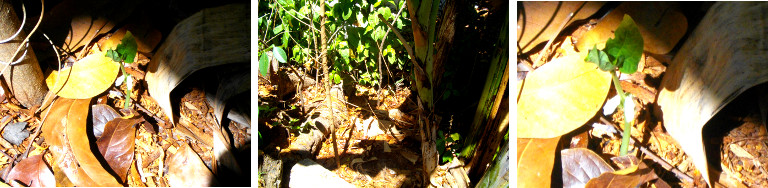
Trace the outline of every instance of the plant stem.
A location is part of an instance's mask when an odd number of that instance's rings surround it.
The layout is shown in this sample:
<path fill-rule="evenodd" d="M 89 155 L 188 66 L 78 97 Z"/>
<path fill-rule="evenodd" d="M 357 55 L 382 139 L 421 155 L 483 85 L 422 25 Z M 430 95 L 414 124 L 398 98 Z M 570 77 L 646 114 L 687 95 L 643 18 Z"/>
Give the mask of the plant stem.
<path fill-rule="evenodd" d="M 620 148 L 620 156 L 623 156 L 627 154 L 628 147 L 631 134 L 631 124 L 630 124 L 628 119 L 624 117 L 624 123 L 622 141 Z M 612 79 L 614 84 L 613 84 L 620 98 L 620 103 L 619 107 L 623 112 L 623 109 L 625 98 L 625 94 L 622 88 L 621 87 L 620 82 L 617 75 L 614 71 L 608 71 L 611 73 Z"/>
<path fill-rule="evenodd" d="M 124 103 L 124 109 L 128 109 L 131 102 L 131 96 L 130 98 L 131 93 L 131 89 L 127 82 L 129 74 L 124 70 L 124 64 L 121 60 L 120 66 L 120 70 L 122 71 L 124 79 L 123 83 L 126 84 L 126 89 L 127 87 L 126 94 L 126 99 Z"/>

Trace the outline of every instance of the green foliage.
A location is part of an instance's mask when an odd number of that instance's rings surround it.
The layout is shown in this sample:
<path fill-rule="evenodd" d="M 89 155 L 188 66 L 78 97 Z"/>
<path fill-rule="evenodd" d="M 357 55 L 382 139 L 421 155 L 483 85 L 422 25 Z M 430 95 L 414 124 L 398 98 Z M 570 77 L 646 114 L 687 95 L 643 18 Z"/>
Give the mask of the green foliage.
<path fill-rule="evenodd" d="M 456 148 L 452 148 L 451 150 L 447 150 L 446 147 L 448 146 L 455 145 L 454 141 L 455 142 L 457 141 L 461 138 L 459 133 L 453 133 L 449 135 L 446 136 L 443 132 L 439 130 L 437 134 L 441 136 L 437 139 L 436 144 L 437 150 L 440 154 L 440 156 L 442 163 L 444 163 L 452 161 L 454 152 L 459 150 Z"/>
<path fill-rule="evenodd" d="M 280 47 L 273 47 L 273 54 L 277 61 L 281 63 L 285 63 L 287 58 L 286 59 L 286 54 L 284 50 Z"/>
<path fill-rule="evenodd" d="M 127 73 L 124 69 L 123 63 L 133 63 L 135 59 L 137 52 L 137 44 L 131 32 L 127 31 L 120 43 L 116 47 L 116 49 L 110 49 L 106 51 L 106 56 L 111 58 L 114 62 L 121 62 L 120 69 L 123 75 L 123 83 L 127 83 L 127 89 L 125 93 L 126 98 L 124 104 L 125 109 L 129 108 L 131 101 L 131 91 L 132 85 L 129 79 L 132 79 L 131 75 Z"/>
<path fill-rule="evenodd" d="M 116 50 L 107 50 L 107 57 L 110 57 L 113 61 L 118 62 L 122 61 L 126 63 L 133 63 L 137 52 L 137 44 L 131 32 L 127 31 L 122 40 L 120 44 L 117 45 Z"/>
<path fill-rule="evenodd" d="M 603 50 L 599 50 L 595 47 L 589 51 L 588 55 L 585 61 L 596 63 L 603 71 L 614 70 L 617 66 L 621 72 L 627 74 L 631 74 L 637 71 L 638 64 L 643 52 L 643 39 L 638 27 L 630 16 L 625 15 L 615 32 L 615 37 L 608 40 Z"/>
<path fill-rule="evenodd" d="M 266 54 L 260 53 L 259 56 L 259 71 L 262 76 L 267 76 L 270 63 L 268 58 Z"/>
<path fill-rule="evenodd" d="M 260 73 L 265 76 L 268 67 L 269 61 L 263 57 L 267 51 L 273 51 L 273 55 L 280 63 L 284 62 L 309 68 L 318 67 L 314 64 L 322 61 L 318 60 L 320 52 L 320 25 L 325 26 L 328 39 L 328 59 L 334 63 L 329 66 L 334 75 L 345 74 L 353 75 L 360 84 L 369 85 L 377 85 L 380 78 L 378 60 L 380 54 L 382 58 L 382 66 L 387 65 L 398 70 L 404 70 L 408 58 L 402 44 L 392 31 L 387 34 L 388 26 L 379 20 L 378 15 L 382 15 L 386 19 L 390 19 L 403 35 L 411 32 L 407 10 L 404 9 L 406 1 L 384 0 L 338 0 L 326 1 L 304 0 L 267 0 L 258 2 L 259 9 L 257 23 L 259 39 L 258 49 Z M 320 14 L 328 16 L 326 22 L 320 23 Z M 325 2 L 325 12 L 320 12 L 321 2 Z M 383 40 L 383 45 L 380 53 L 379 47 Z M 332 75 L 335 82 L 340 79 Z M 396 13 L 402 9 L 400 15 Z M 284 53 L 278 52 L 282 49 Z"/>
<path fill-rule="evenodd" d="M 637 71 L 639 61 L 642 55 L 644 42 L 638 27 L 630 16 L 624 15 L 623 19 L 614 33 L 615 37 L 608 40 L 603 50 L 599 50 L 596 46 L 589 50 L 588 54 L 585 61 L 597 64 L 601 70 L 610 72 L 612 76 L 613 84 L 620 98 L 619 108 L 624 108 L 625 101 L 632 102 L 632 96 L 627 96 L 622 89 L 615 71 L 618 67 L 619 71 L 626 74 L 631 74 Z M 620 152 L 621 156 L 626 155 L 631 131 L 631 119 L 627 117 L 623 120 L 625 125 Z M 634 114 L 625 110 L 624 114 Z"/>

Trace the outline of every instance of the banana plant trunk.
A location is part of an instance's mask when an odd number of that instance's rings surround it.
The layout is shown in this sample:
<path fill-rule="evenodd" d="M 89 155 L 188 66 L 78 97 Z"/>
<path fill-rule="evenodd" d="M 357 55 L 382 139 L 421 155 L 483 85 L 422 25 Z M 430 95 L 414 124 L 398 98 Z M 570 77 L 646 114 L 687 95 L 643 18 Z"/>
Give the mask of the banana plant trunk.
<path fill-rule="evenodd" d="M 509 128 L 508 112 L 509 102 L 508 86 L 509 84 L 509 70 L 508 63 L 509 59 L 508 36 L 508 25 L 504 24 L 500 30 L 496 51 L 491 62 L 482 94 L 468 135 L 463 149 L 460 154 L 471 161 L 467 164 L 469 171 L 469 175 L 471 182 L 477 182 L 478 178 L 489 172 L 489 169 L 502 170 L 506 170 L 506 172 L 501 172 L 493 171 L 495 175 L 508 173 L 508 169 L 496 167 L 496 165 L 506 165 L 499 163 L 493 163 L 494 160 L 505 155 L 502 150 L 503 144 L 506 144 L 503 139 Z M 508 16 L 503 23 L 508 23 Z M 489 184 L 498 184 L 493 182 L 489 182 Z M 501 178 L 495 181 L 503 181 Z"/>
<path fill-rule="evenodd" d="M 413 61 L 413 68 L 412 75 L 418 95 L 418 105 L 421 110 L 418 118 L 421 141 L 421 149 L 425 182 L 429 182 L 430 177 L 433 175 L 438 164 L 439 155 L 436 148 L 437 128 L 437 123 L 432 113 L 434 105 L 433 96 L 433 90 L 435 83 L 434 77 L 443 73 L 435 73 L 435 67 L 439 67 L 440 62 L 435 61 L 436 48 L 431 44 L 435 44 L 436 22 L 440 0 L 407 0 L 406 3 L 411 21 L 414 40 L 414 45 L 415 57 L 411 57 Z M 434 66 L 437 62 L 438 66 Z"/>
<path fill-rule="evenodd" d="M 18 54 L 14 53 L 27 35 L 23 30 L 9 41 L 4 43 L 0 43 L 0 61 L 4 62 L 0 64 L 0 70 L 3 70 L 2 75 L 10 91 L 22 105 L 29 108 L 36 105 L 40 105 L 44 97 L 48 90 L 44 83 L 43 74 L 36 58 L 35 54 L 31 48 L 22 47 Z M 21 26 L 19 19 L 14 10 L 10 0 L 0 0 L 0 41 L 13 36 Z M 12 60 L 22 59 L 16 64 L 6 68 L 8 62 L 16 55 L 19 57 Z"/>

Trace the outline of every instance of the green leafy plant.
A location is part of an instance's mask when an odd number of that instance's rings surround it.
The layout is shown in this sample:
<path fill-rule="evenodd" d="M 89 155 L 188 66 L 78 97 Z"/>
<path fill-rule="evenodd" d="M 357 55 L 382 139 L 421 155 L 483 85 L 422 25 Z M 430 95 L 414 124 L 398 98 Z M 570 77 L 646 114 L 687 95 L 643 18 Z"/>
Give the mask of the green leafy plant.
<path fill-rule="evenodd" d="M 133 80 L 131 75 L 126 72 L 124 67 L 126 62 L 129 64 L 134 62 L 137 51 L 137 44 L 131 32 L 127 31 L 120 43 L 116 47 L 116 49 L 111 49 L 106 51 L 106 56 L 111 58 L 114 61 L 120 63 L 120 69 L 123 75 L 123 82 L 121 83 L 126 83 L 127 88 L 125 92 L 126 94 L 126 99 L 124 104 L 124 108 L 128 109 L 130 102 L 131 104 L 132 82 Z"/>
<path fill-rule="evenodd" d="M 436 142 L 437 150 L 440 154 L 440 156 L 442 163 L 444 163 L 452 161 L 454 151 L 457 151 L 457 149 L 453 148 L 450 150 L 446 149 L 447 146 L 456 145 L 453 143 L 457 141 L 461 138 L 459 133 L 453 133 L 449 135 L 446 136 L 440 129 L 437 134 L 442 136 L 438 138 Z"/>
<path fill-rule="evenodd" d="M 329 67 L 332 81 L 337 84 L 341 82 L 342 75 L 352 75 L 359 84 L 373 86 L 378 85 L 382 74 L 388 74 L 385 65 L 398 70 L 403 70 L 408 60 L 403 45 L 388 28 L 378 17 L 380 15 L 387 20 L 402 33 L 409 33 L 411 24 L 405 6 L 405 1 L 383 0 L 344 0 L 326 1 L 304 0 L 268 0 L 259 2 L 259 12 L 257 23 L 259 34 L 259 42 L 258 49 L 260 74 L 265 76 L 268 72 L 270 59 L 266 56 L 266 52 L 272 50 L 275 58 L 282 63 L 292 62 L 307 68 L 310 71 L 318 65 L 320 53 L 320 25 L 326 27 L 328 49 L 327 53 L 329 60 L 334 63 Z M 328 17 L 325 22 L 321 23 L 320 15 Z M 326 6 L 325 12 L 320 12 L 320 6 Z M 285 55 L 275 52 L 278 47 Z M 383 59 L 378 62 L 379 54 Z M 284 57 L 284 62 L 278 56 Z"/>
<path fill-rule="evenodd" d="M 624 15 L 623 19 L 614 33 L 615 37 L 607 41 L 604 49 L 600 50 L 596 46 L 589 50 L 588 54 L 585 61 L 594 63 L 598 65 L 599 69 L 611 73 L 613 83 L 620 99 L 619 108 L 623 108 L 625 116 L 624 121 L 624 130 L 622 138 L 622 143 L 620 149 L 620 155 L 626 155 L 629 142 L 631 126 L 630 122 L 634 117 L 634 110 L 626 107 L 633 107 L 632 96 L 627 96 L 622 89 L 617 75 L 616 70 L 626 74 L 631 74 L 637 71 L 639 62 L 643 51 L 643 39 L 638 27 L 630 16 Z M 625 103 L 632 103 L 632 105 L 625 106 Z"/>

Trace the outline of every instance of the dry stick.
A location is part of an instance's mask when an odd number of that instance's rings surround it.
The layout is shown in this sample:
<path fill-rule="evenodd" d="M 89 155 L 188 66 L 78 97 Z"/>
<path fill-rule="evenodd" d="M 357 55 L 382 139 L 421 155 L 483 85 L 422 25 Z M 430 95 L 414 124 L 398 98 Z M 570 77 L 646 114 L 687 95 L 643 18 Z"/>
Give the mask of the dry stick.
<path fill-rule="evenodd" d="M 414 54 L 413 50 L 401 34 L 389 23 L 382 17 L 384 16 L 379 15 L 379 19 L 387 25 L 396 35 L 406 49 L 407 53 L 409 54 L 410 58 L 409 58 L 414 65 L 416 65 L 416 67 L 421 68 L 420 64 L 415 60 L 416 56 Z"/>
<path fill-rule="evenodd" d="M 378 55 L 378 59 L 377 59 L 379 66 L 379 90 L 381 90 L 382 77 L 381 62 L 383 59 L 381 55 L 382 53 L 383 46 L 386 41 L 387 36 L 392 29 L 393 28 L 388 28 L 379 46 L 378 51 L 379 49 Z M 406 6 L 404 6 L 399 9 L 397 14 L 396 14 L 395 18 L 399 18 L 400 14 L 401 14 L 403 9 Z M 388 66 L 385 66 L 390 77 L 389 76 L 390 80 L 388 81 L 391 81 L 392 77 L 393 77 L 391 71 L 390 71 Z M 393 24 L 396 20 L 393 19 Z"/>
<path fill-rule="evenodd" d="M 542 52 L 539 56 L 540 62 L 545 60 L 546 56 L 547 58 L 547 54 L 546 52 L 549 48 L 551 44 L 556 38 L 562 30 L 568 21 L 570 21 L 570 20 L 574 14 L 572 11 L 566 18 L 561 25 L 558 30 L 547 43 L 543 49 L 542 48 Z"/>
<path fill-rule="evenodd" d="M 658 163 L 659 164 L 665 169 L 672 172 L 673 173 L 679 178 L 688 182 L 694 182 L 693 178 L 682 172 L 675 167 L 670 164 L 663 159 L 654 154 L 654 153 L 643 146 L 642 146 L 638 144 L 638 146 L 643 153 L 650 157 L 653 161 Z M 602 115 L 600 117 L 600 121 L 603 123 L 610 125 L 615 129 L 619 130 L 618 126 L 613 123 L 609 121 Z M 636 139 L 630 136 L 631 140 L 630 139 L 630 144 L 635 145 L 635 143 L 639 143 Z"/>

